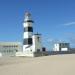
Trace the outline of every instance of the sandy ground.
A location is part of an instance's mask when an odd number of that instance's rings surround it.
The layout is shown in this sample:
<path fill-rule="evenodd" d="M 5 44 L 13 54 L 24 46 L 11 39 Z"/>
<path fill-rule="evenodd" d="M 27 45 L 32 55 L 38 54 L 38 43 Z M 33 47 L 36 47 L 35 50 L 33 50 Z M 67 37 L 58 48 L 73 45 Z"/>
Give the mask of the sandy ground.
<path fill-rule="evenodd" d="M 75 75 L 75 54 L 68 54 L 66 55 L 55 55 L 40 57 L 32 58 L 18 57 L 9 57 L 3 58 L 5 57 L 1 58 L 0 59 L 0 75 Z"/>

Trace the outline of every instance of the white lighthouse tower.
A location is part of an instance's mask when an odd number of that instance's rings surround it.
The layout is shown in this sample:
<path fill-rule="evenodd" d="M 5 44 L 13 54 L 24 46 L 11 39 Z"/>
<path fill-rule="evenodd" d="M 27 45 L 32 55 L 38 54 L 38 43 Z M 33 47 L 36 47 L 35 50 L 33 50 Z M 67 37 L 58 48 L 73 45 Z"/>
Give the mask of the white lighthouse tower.
<path fill-rule="evenodd" d="M 37 33 L 38 34 L 33 34 L 33 24 L 32 26 L 33 22 L 33 21 L 30 13 L 28 12 L 26 12 L 25 15 L 25 17 L 23 25 L 24 29 L 23 36 L 23 51 L 22 52 L 18 52 L 17 51 L 16 56 L 28 56 L 32 57 L 36 56 L 37 55 L 41 52 L 42 52 L 41 38 L 41 35 Z M 35 55 L 35 54 L 36 54 L 36 55 Z"/>
<path fill-rule="evenodd" d="M 31 17 L 31 14 L 28 12 L 26 12 L 24 22 L 23 24 L 24 28 L 24 32 L 23 36 L 24 34 L 23 39 L 24 37 L 23 42 L 23 52 L 28 53 L 31 51 L 33 42 L 32 41 L 33 29 L 32 25 L 33 21 Z"/>

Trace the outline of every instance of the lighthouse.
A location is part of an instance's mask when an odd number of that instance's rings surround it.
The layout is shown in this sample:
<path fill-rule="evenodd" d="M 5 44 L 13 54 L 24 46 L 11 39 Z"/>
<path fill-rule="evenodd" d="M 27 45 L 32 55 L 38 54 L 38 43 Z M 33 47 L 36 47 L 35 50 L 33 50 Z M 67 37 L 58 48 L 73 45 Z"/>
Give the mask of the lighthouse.
<path fill-rule="evenodd" d="M 30 13 L 28 12 L 26 12 L 25 15 L 25 17 L 23 25 L 24 29 L 23 38 L 23 52 L 29 53 L 27 52 L 29 52 L 31 48 L 33 43 L 32 39 L 33 31 L 33 26 L 32 28 L 33 21 Z"/>
<path fill-rule="evenodd" d="M 33 22 L 32 17 L 30 13 L 31 12 L 27 12 L 26 11 L 24 20 L 23 25 L 23 48 L 22 52 L 18 52 L 17 51 L 16 56 L 26 56 L 30 57 L 39 56 L 39 53 L 42 52 L 42 48 L 41 39 L 41 34 L 36 33 L 38 34 L 33 34 L 33 26 L 34 20 Z"/>

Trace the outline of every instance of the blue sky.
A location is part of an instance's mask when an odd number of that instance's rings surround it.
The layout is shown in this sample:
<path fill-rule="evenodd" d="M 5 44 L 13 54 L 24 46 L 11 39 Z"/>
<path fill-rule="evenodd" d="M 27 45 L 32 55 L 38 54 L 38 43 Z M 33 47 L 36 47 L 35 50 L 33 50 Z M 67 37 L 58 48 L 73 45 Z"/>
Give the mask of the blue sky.
<path fill-rule="evenodd" d="M 53 43 L 57 41 L 63 41 L 70 42 L 73 47 L 75 46 L 75 0 L 0 0 L 0 41 L 21 41 L 22 43 L 23 37 L 23 23 L 25 12 L 26 11 L 27 11 L 31 12 L 33 19 L 36 22 L 33 25 L 34 29 L 34 33 L 38 32 L 42 34 L 42 37 L 43 45 L 47 47 L 48 49 L 52 47 Z"/>

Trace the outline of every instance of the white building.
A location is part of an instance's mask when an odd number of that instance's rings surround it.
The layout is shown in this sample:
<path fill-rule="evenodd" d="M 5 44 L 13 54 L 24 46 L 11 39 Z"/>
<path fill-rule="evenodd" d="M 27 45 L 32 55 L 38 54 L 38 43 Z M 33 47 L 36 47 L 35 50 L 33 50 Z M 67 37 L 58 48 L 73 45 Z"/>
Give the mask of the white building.
<path fill-rule="evenodd" d="M 70 47 L 69 43 L 58 43 L 54 44 L 54 49 L 52 50 L 57 51 L 68 51 Z"/>
<path fill-rule="evenodd" d="M 22 52 L 18 52 L 17 51 L 16 56 L 27 56 L 34 57 L 35 56 L 35 52 L 41 52 L 42 50 L 41 37 L 41 35 L 39 34 L 33 34 L 33 25 L 34 21 L 33 21 L 30 13 L 28 12 L 26 12 L 24 21 L 23 25 L 24 29 L 23 38 L 23 51 Z"/>
<path fill-rule="evenodd" d="M 21 51 L 22 50 L 22 46 L 20 42 L 0 42 L 0 56 L 15 56 L 16 52 Z"/>
<path fill-rule="evenodd" d="M 33 49 L 32 47 L 33 52 L 41 52 L 42 50 L 41 38 L 41 34 L 37 34 L 39 33 L 35 34 L 32 36 L 33 40 L 33 47 L 32 45 Z"/>

